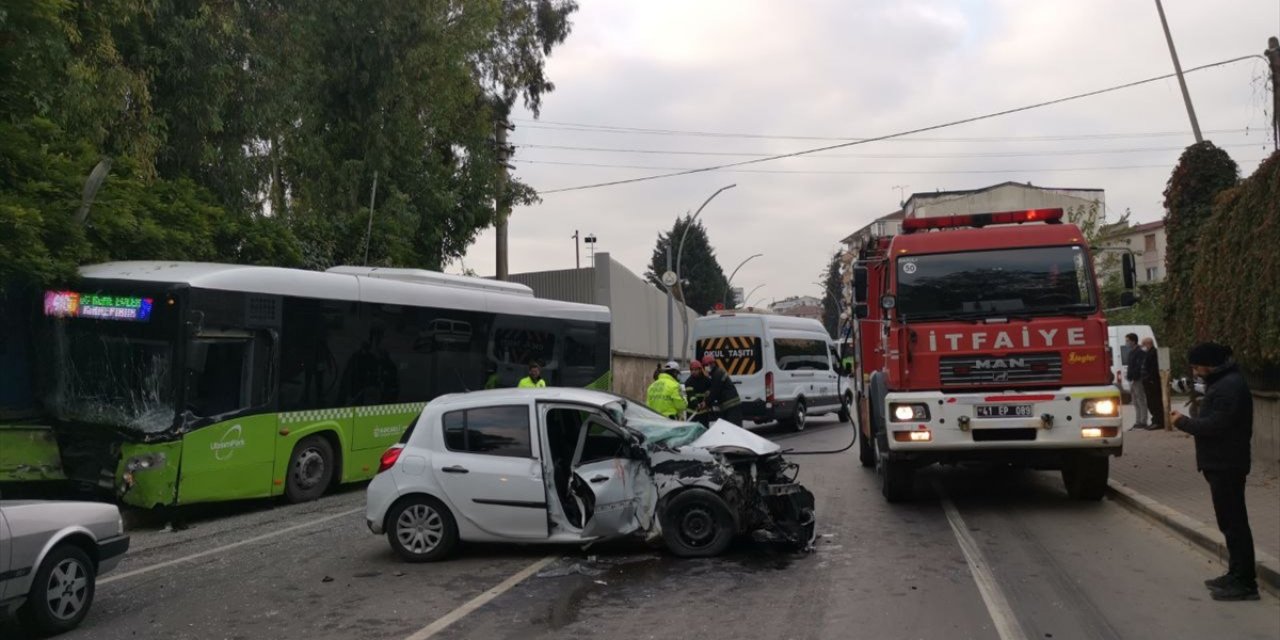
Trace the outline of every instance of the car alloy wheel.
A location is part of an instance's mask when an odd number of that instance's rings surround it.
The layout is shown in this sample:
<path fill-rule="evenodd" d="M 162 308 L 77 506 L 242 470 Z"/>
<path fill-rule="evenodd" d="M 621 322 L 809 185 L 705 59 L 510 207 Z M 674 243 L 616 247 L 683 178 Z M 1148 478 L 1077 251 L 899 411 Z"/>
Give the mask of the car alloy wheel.
<path fill-rule="evenodd" d="M 415 504 L 406 508 L 400 515 L 396 523 L 396 532 L 397 538 L 403 547 L 414 554 L 421 555 L 429 553 L 439 545 L 445 534 L 445 523 L 439 512 L 427 504 Z"/>
<path fill-rule="evenodd" d="M 47 585 L 47 598 L 49 611 L 60 620 L 66 621 L 74 619 L 85 606 L 89 583 L 88 573 L 80 562 L 73 558 L 67 558 L 59 562 L 50 575 Z"/>

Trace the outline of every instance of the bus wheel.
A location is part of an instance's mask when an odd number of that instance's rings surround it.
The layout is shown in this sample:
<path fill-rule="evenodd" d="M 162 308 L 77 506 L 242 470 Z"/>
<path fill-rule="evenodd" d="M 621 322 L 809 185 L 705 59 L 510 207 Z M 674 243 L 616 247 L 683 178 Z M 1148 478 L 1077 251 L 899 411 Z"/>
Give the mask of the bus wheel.
<path fill-rule="evenodd" d="M 289 501 L 293 503 L 306 502 L 319 498 L 329 486 L 334 474 L 334 453 L 328 440 L 322 436 L 314 435 L 303 439 L 295 447 L 290 459 L 285 492 Z"/>

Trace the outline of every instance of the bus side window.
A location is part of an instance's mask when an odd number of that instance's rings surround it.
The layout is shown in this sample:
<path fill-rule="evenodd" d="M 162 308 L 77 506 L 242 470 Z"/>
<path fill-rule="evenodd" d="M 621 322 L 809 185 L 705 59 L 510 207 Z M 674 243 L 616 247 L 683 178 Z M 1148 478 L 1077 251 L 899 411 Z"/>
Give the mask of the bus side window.
<path fill-rule="evenodd" d="M 254 338 L 233 338 L 224 337 L 210 338 L 197 337 L 188 347 L 186 408 L 198 417 L 211 417 L 238 412 L 265 404 L 269 396 L 269 387 L 272 375 L 271 364 L 272 339 L 268 333 L 260 332 Z"/>

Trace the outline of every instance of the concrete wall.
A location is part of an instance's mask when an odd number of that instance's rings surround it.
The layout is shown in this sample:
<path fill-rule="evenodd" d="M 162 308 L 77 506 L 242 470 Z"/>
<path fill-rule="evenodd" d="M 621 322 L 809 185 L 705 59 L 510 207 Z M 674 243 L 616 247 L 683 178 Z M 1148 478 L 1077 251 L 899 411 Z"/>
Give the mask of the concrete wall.
<path fill-rule="evenodd" d="M 596 304 L 608 306 L 613 314 L 612 340 L 614 352 L 665 359 L 667 355 L 667 295 L 611 258 L 608 253 L 596 253 L 595 271 Z M 672 339 L 674 356 L 678 361 L 691 357 L 692 345 L 682 358 L 681 352 L 683 340 L 682 310 L 691 325 L 697 314 L 677 302 L 672 315 L 673 323 Z"/>
<path fill-rule="evenodd" d="M 643 403 L 646 399 L 648 386 L 653 382 L 652 371 L 666 359 L 624 354 L 615 352 L 613 356 L 612 370 L 613 376 L 613 392 L 636 401 Z"/>
<path fill-rule="evenodd" d="M 595 254 L 595 266 L 587 268 L 516 274 L 510 276 L 510 281 L 530 286 L 537 297 L 607 306 L 612 312 L 613 391 L 643 402 L 655 367 L 667 360 L 667 294 L 611 258 L 607 251 Z M 681 356 L 684 334 L 681 315 L 688 320 L 690 328 L 697 314 L 677 301 L 674 305 L 672 340 L 674 357 L 684 364 L 692 355 L 693 345 Z"/>
<path fill-rule="evenodd" d="M 1252 447 L 1252 454 L 1255 471 L 1274 473 L 1280 473 L 1280 392 L 1254 392 L 1254 417 Z"/>

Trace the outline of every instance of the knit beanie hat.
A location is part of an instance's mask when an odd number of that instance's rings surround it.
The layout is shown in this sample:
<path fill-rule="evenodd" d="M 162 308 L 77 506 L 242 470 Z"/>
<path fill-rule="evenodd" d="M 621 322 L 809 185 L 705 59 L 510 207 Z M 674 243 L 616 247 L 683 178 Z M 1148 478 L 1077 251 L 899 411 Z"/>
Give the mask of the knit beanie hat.
<path fill-rule="evenodd" d="M 1213 342 L 1202 342 L 1190 348 L 1187 354 L 1189 364 L 1198 366 L 1219 367 L 1226 363 L 1233 353 L 1229 347 Z"/>

